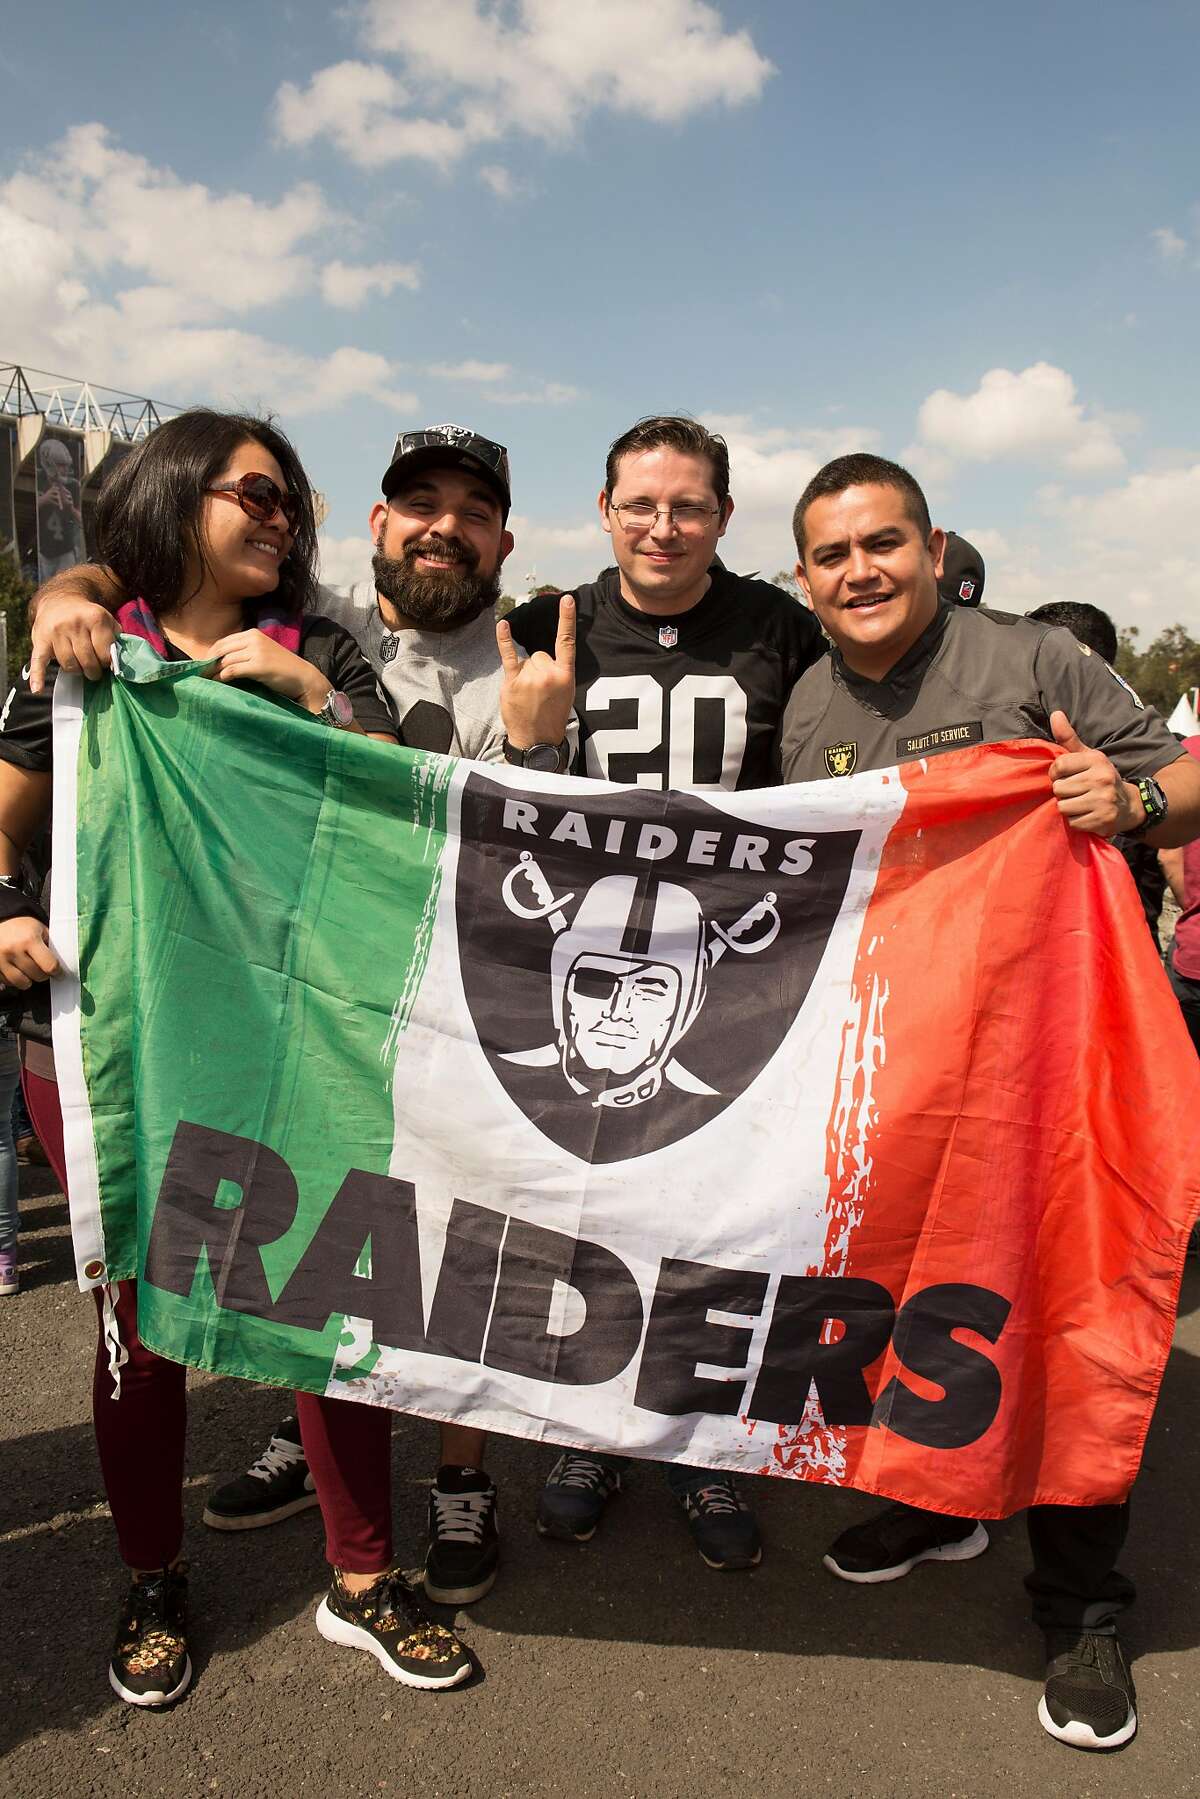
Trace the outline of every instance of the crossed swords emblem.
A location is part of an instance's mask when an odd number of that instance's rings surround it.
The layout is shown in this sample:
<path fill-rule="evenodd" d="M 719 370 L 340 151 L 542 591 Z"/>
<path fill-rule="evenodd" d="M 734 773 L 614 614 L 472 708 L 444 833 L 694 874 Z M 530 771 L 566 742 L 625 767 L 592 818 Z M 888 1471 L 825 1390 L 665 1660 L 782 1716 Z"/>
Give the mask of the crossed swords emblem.
<path fill-rule="evenodd" d="M 667 1043 L 668 1051 L 687 1033 L 704 1003 L 706 977 L 728 951 L 743 957 L 763 952 L 775 941 L 782 925 L 775 892 L 768 892 L 730 925 L 704 919 L 698 903 L 688 890 L 673 886 L 670 890 L 692 909 L 691 919 L 678 932 L 680 939 L 698 926 L 698 939 L 683 960 L 692 964 L 687 972 L 677 954 L 666 958 L 688 982 L 682 985 Z M 506 909 L 524 922 L 547 922 L 555 939 L 571 928 L 567 909 L 577 897 L 575 889 L 557 895 L 531 850 L 525 850 L 505 877 L 501 891 Z M 654 1096 L 664 1078 L 683 1092 L 711 1096 L 717 1092 L 681 1065 L 672 1052 L 667 1054 L 659 1072 L 653 1058 L 641 1071 L 600 1096 L 594 1103 L 623 1106 Z M 559 1042 L 502 1055 L 505 1061 L 527 1067 L 549 1067 L 561 1062 L 566 1079 L 579 1093 L 586 1090 L 571 1074 L 566 1064 L 566 1047 L 561 1024 Z M 636 962 L 635 956 L 611 954 L 608 960 Z M 582 947 L 576 965 L 589 951 Z M 622 930 L 614 927 L 619 942 Z"/>

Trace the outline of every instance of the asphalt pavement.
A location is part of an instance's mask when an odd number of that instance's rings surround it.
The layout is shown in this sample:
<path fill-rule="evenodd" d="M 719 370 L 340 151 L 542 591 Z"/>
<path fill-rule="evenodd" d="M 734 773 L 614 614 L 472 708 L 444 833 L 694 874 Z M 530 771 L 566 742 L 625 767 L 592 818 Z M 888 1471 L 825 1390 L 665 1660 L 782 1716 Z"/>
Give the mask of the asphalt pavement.
<path fill-rule="evenodd" d="M 124 1584 L 100 1484 L 89 1417 L 94 1307 L 72 1284 L 65 1206 L 47 1173 L 24 1170 L 22 1293 L 0 1301 L 0 1791 L 20 1799 L 132 1799 L 203 1793 L 245 1799 L 419 1795 L 426 1799 L 503 1799 L 507 1795 L 786 1795 L 889 1796 L 1171 1799 L 1200 1791 L 1200 1565 L 1195 1524 L 1200 1497 L 1200 1266 L 1189 1264 L 1178 1336 L 1140 1479 L 1125 1566 L 1140 1590 L 1125 1633 L 1139 1692 L 1140 1735 L 1121 1753 L 1089 1756 L 1054 1743 L 1035 1721 L 1043 1658 L 1021 1583 L 1028 1556 L 1021 1518 L 994 1527 L 989 1553 L 968 1565 L 928 1566 L 887 1587 L 853 1587 L 829 1577 L 820 1560 L 829 1538 L 873 1509 L 871 1498 L 780 1481 L 751 1482 L 767 1547 L 755 1573 L 713 1574 L 701 1564 L 657 1470 L 640 1465 L 589 1546 L 541 1541 L 531 1520 L 550 1452 L 498 1439 L 488 1463 L 499 1484 L 505 1561 L 494 1591 L 458 1620 L 482 1670 L 467 1686 L 438 1695 L 391 1682 L 369 1657 L 324 1643 L 312 1620 L 326 1580 L 316 1511 L 263 1531 L 219 1536 L 199 1522 L 207 1486 L 253 1459 L 286 1407 L 276 1393 L 230 1380 L 193 1377 L 187 1481 L 195 1685 L 169 1713 L 145 1713 L 115 1700 L 106 1681 L 107 1657 Z M 417 1561 L 437 1440 L 431 1424 L 398 1419 L 394 1435 L 397 1539 L 405 1559 Z"/>

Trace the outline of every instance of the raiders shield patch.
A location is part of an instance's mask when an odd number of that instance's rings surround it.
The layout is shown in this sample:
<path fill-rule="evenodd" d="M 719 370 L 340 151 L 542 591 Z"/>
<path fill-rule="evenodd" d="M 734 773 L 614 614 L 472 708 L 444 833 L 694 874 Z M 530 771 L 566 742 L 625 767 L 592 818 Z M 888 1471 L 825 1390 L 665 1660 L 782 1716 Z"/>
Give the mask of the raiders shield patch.
<path fill-rule="evenodd" d="M 860 833 L 852 829 L 800 836 L 745 821 L 694 796 L 677 796 L 665 825 L 661 794 L 636 790 L 564 797 L 500 784 L 472 773 L 462 790 L 455 905 L 461 979 L 478 1041 L 496 1079 L 527 1119 L 560 1148 L 594 1163 L 608 1163 L 658 1150 L 691 1134 L 720 1113 L 757 1078 L 782 1043 L 806 998 L 841 907 Z"/>
<path fill-rule="evenodd" d="M 824 747 L 823 754 L 828 774 L 834 777 L 847 776 L 853 773 L 857 759 L 857 742 L 845 742 Z"/>

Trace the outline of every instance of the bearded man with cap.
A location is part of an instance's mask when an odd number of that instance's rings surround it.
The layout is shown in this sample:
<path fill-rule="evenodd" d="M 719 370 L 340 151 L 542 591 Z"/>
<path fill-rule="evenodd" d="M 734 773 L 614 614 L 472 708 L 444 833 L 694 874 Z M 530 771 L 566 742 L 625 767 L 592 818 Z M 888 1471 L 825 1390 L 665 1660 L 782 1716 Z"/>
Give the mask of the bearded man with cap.
<path fill-rule="evenodd" d="M 463 426 L 439 425 L 399 434 L 370 518 L 374 580 L 346 596 L 322 587 L 321 610 L 353 634 L 387 695 L 405 746 L 476 760 L 508 762 L 550 773 L 566 770 L 574 747 L 574 603 L 564 600 L 551 650 L 522 659 L 494 618 L 501 568 L 514 543 L 507 526 L 511 495 L 507 449 Z M 390 1414 L 383 1409 L 300 1394 L 298 1415 L 282 1421 L 260 1458 L 209 1496 L 203 1519 L 213 1529 L 242 1531 L 271 1524 L 318 1503 L 309 1460 L 320 1463 L 322 1489 L 374 1544 L 390 1527 Z M 425 1588 L 431 1600 L 456 1605 L 471 1603 L 491 1589 L 499 1564 L 496 1487 L 482 1466 L 486 1438 L 481 1431 L 448 1423 L 440 1425 L 440 1466 L 430 1489 Z M 116 627 L 112 613 L 126 597 L 108 570 L 89 563 L 56 577 L 37 597 L 30 681 L 36 690 L 50 661 L 94 679 L 105 673 Z"/>
<path fill-rule="evenodd" d="M 874 455 L 855 454 L 831 461 L 813 477 L 794 508 L 798 578 L 834 648 L 830 657 L 801 677 L 786 708 L 780 757 L 785 781 L 808 781 L 881 768 L 970 744 L 1039 737 L 1059 745 L 1046 788 L 1069 829 L 1107 838 L 1134 833 L 1156 848 L 1179 845 L 1200 834 L 1200 765 L 1190 761 L 1165 725 L 1103 660 L 1063 629 L 941 598 L 946 533 L 932 527 L 925 496 L 909 471 Z M 1118 1749 L 1138 1727 L 1134 1688 L 1115 1622 L 1134 1596 L 1132 1584 L 1116 1568 L 1128 1525 L 1128 1504 L 1084 1506 L 1037 1505 L 1027 1513 L 1033 1568 L 1027 1580 L 1035 1622 L 1047 1636 L 1047 1669 L 1038 1720 L 1058 1740 L 1083 1750 Z M 878 1515 L 841 1533 L 823 1559 L 828 1571 L 847 1581 L 870 1584 L 902 1578 L 920 1563 L 970 1560 L 988 1547 L 988 1533 L 978 1519 L 940 1515 L 894 1503 Z"/>

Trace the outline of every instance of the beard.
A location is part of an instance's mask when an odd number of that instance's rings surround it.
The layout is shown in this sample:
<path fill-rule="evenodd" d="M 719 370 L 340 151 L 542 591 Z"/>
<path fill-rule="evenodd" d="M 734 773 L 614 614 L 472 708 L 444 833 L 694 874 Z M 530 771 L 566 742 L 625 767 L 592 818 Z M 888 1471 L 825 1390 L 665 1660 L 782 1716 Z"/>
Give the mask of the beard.
<path fill-rule="evenodd" d="M 451 538 L 410 543 L 399 558 L 389 557 L 380 546 L 371 560 L 377 593 L 389 600 L 412 625 L 419 629 L 445 630 L 471 622 L 489 608 L 494 608 L 501 591 L 499 567 L 486 577 L 478 572 L 478 557 L 461 539 Z M 450 565 L 435 573 L 416 569 L 416 557 L 429 554 L 450 559 Z"/>

